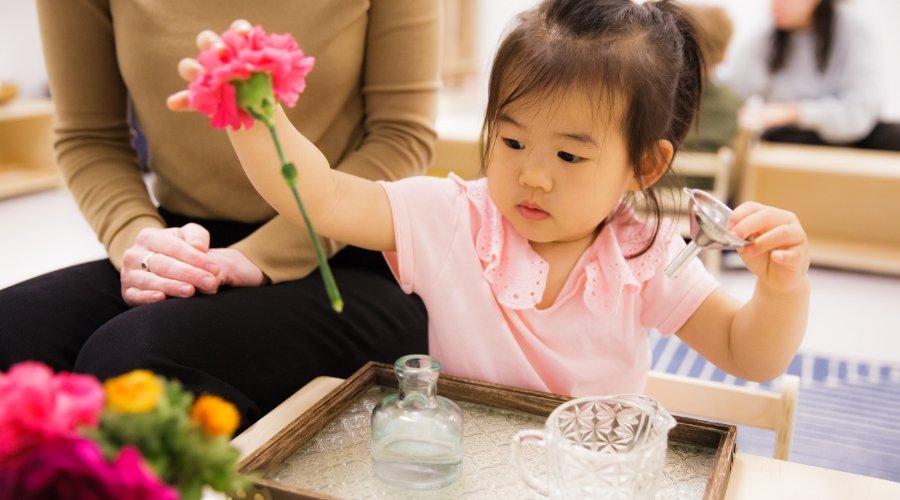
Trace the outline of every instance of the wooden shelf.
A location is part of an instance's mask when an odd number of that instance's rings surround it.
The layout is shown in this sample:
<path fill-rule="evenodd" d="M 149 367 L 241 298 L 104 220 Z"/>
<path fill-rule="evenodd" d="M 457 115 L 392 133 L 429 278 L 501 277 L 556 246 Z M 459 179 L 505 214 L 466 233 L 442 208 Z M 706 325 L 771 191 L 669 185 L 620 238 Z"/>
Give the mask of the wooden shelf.
<path fill-rule="evenodd" d="M 811 262 L 816 265 L 868 272 L 900 275 L 900 157 L 900 153 L 820 146 L 807 146 L 763 143 L 750 153 L 743 180 L 741 197 L 792 211 L 798 216 L 809 238 Z"/>
<path fill-rule="evenodd" d="M 58 187 L 62 182 L 55 164 L 52 141 L 53 137 L 53 107 L 51 101 L 46 99 L 30 99 L 20 98 L 0 106 L 0 199 Z"/>

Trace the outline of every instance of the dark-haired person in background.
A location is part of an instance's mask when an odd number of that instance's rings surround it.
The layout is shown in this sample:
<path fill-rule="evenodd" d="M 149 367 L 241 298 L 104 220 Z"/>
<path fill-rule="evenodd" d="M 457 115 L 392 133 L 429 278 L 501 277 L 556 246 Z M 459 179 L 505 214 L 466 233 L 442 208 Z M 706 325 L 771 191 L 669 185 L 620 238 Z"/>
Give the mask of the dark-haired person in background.
<path fill-rule="evenodd" d="M 877 47 L 871 36 L 871 30 L 858 15 L 835 0 L 771 0 L 772 24 L 746 40 L 734 53 L 724 78 L 727 85 L 745 98 L 762 99 L 762 104 L 745 106 L 741 116 L 742 125 L 762 130 L 762 139 L 768 141 L 857 147 L 873 149 L 900 150 L 900 124 L 882 122 L 880 115 L 883 105 L 883 94 Z"/>

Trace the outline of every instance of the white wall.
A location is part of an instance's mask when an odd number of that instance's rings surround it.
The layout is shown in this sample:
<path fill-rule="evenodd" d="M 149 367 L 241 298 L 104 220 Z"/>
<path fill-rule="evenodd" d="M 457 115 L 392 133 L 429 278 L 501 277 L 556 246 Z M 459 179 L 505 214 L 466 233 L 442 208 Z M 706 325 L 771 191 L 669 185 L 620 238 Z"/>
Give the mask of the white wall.
<path fill-rule="evenodd" d="M 11 80 L 18 84 L 24 95 L 35 95 L 45 92 L 45 74 L 33 0 L 0 0 L 0 80 Z M 844 0 L 869 18 L 872 29 L 881 40 L 884 75 L 889 93 L 885 111 L 887 116 L 900 120 L 900 66 L 896 59 L 896 51 L 900 46 L 900 0 Z M 478 27 L 480 66 L 486 69 L 498 41 L 504 29 L 515 14 L 535 4 L 538 0 L 480 0 L 482 15 Z M 768 14 L 768 2 L 757 0 L 685 0 L 692 3 L 703 2 L 719 4 L 727 8 L 735 21 L 735 42 L 739 41 L 753 26 L 764 21 Z"/>
<path fill-rule="evenodd" d="M 34 0 L 0 0 L 0 81 L 15 83 L 19 88 L 21 95 L 36 96 L 44 94 L 46 86 L 46 76 L 40 42 Z"/>

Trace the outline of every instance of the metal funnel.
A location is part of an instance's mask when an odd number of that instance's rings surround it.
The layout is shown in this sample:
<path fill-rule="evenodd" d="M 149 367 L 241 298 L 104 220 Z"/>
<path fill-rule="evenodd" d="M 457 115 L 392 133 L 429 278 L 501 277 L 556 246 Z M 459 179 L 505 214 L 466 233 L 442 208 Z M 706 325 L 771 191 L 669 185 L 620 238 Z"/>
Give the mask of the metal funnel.
<path fill-rule="evenodd" d="M 727 226 L 732 210 L 726 205 L 705 191 L 696 189 L 684 188 L 685 193 L 689 196 L 688 213 L 690 224 L 691 241 L 664 270 L 667 277 L 676 278 L 682 269 L 704 248 L 714 249 L 731 248 L 738 248 L 746 245 L 748 241 L 740 238 L 729 231 Z"/>

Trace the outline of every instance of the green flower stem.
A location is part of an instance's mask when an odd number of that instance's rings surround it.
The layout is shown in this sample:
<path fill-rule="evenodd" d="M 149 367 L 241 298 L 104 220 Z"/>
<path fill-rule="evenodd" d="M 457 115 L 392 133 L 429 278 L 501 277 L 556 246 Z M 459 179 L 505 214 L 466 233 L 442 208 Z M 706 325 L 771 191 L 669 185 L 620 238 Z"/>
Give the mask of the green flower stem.
<path fill-rule="evenodd" d="M 327 293 L 333 309 L 338 313 L 342 311 L 344 304 L 332 272 L 317 235 L 309 218 L 296 186 L 297 173 L 296 168 L 292 163 L 287 162 L 275 130 L 275 126 L 264 120 L 274 142 L 281 165 L 282 176 L 292 192 L 307 228 L 310 237 L 314 245 L 316 255 Z"/>

